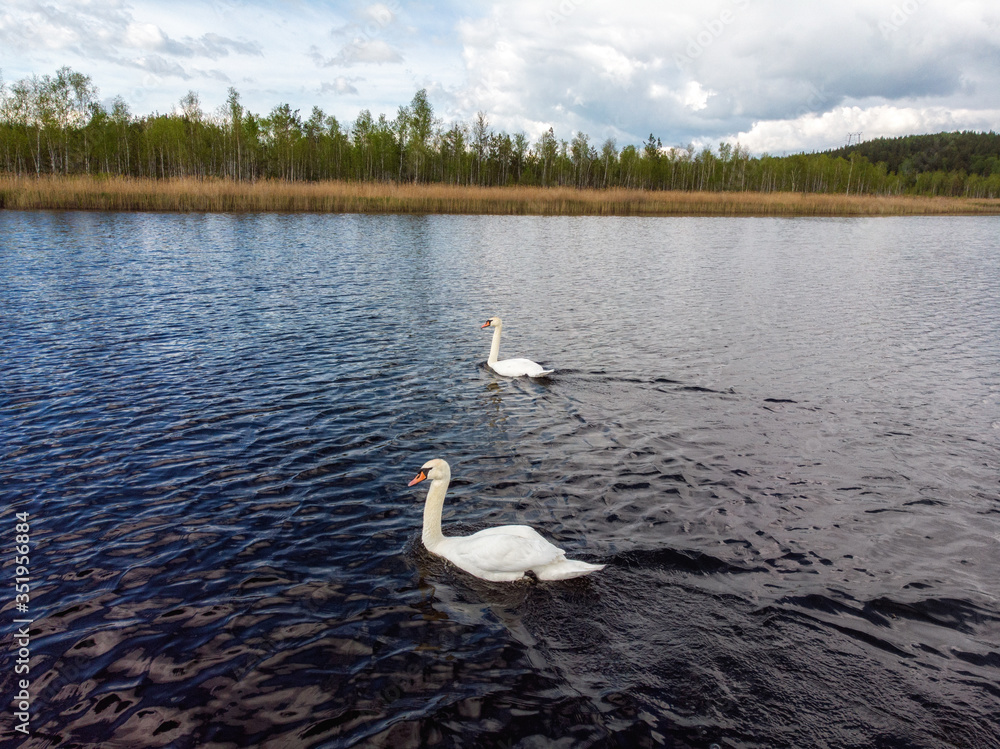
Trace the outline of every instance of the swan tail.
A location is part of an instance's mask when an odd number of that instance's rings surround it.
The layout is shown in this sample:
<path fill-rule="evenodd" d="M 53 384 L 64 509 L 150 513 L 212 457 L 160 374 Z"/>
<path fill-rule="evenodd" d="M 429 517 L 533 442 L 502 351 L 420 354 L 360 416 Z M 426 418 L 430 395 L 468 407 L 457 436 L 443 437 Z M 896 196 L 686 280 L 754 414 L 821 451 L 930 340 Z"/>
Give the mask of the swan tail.
<path fill-rule="evenodd" d="M 555 369 L 551 369 L 547 370 L 542 370 L 538 372 L 530 374 L 531 377 L 542 377 L 547 376 L 553 373 Z"/>
<path fill-rule="evenodd" d="M 604 568 L 605 564 L 593 564 L 575 560 L 564 559 L 533 570 L 539 580 L 564 580 L 586 575 Z"/>

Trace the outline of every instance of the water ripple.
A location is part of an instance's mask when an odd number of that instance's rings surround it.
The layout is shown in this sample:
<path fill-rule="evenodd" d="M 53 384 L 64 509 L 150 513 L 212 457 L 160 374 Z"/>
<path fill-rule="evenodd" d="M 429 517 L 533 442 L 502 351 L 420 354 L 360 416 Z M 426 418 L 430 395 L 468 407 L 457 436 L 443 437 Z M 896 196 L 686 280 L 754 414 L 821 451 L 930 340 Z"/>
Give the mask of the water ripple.
<path fill-rule="evenodd" d="M 190 216 L 3 212 L 0 216 L 0 521 L 9 529 L 15 512 L 31 513 L 32 727 L 36 746 L 533 746 L 829 746 L 993 747 L 1000 739 L 996 709 L 1000 671 L 1000 488 L 998 482 L 1000 287 L 991 219 L 755 220 L 344 216 Z M 607 564 L 601 574 L 558 584 L 486 584 L 426 552 L 418 537 L 423 492 L 404 484 L 432 456 L 450 460 L 454 478 L 443 520 L 456 533 L 512 521 L 536 525 L 575 557 Z M 484 366 L 490 338 L 478 325 L 493 313 L 505 317 L 502 356 L 531 356 L 557 370 L 545 381 L 501 379 Z M 10 652 L 0 655 L 4 695 L 13 673 Z"/>

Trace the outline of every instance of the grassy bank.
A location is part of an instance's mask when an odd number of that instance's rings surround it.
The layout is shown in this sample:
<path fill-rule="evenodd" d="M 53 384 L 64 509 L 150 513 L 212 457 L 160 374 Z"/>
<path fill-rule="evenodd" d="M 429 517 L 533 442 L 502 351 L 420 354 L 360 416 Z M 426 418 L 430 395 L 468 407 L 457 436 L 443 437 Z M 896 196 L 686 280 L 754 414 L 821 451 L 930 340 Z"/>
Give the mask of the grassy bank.
<path fill-rule="evenodd" d="M 164 180 L 78 177 L 19 178 L 0 175 L 0 209 L 64 209 L 130 211 L 221 212 L 422 213 L 522 215 L 706 216 L 875 216 L 904 215 L 1000 215 L 1000 200 L 909 196 L 887 197 L 789 193 L 695 192 L 630 190 L 626 189 L 582 190 L 571 188 L 495 187 L 489 188 L 437 185 L 331 182 L 314 183 L 265 181 L 252 183 L 217 180 L 179 179 Z"/>

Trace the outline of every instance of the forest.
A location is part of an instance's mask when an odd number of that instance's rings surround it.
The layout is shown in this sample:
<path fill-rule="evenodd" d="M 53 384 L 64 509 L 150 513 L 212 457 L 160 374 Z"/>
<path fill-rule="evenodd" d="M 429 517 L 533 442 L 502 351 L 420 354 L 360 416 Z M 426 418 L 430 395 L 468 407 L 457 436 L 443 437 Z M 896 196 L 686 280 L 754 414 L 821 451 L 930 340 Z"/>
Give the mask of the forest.
<path fill-rule="evenodd" d="M 613 138 L 598 144 L 579 131 L 566 141 L 550 129 L 534 142 L 523 132 L 510 134 L 493 129 L 482 111 L 470 122 L 444 123 L 436 117 L 425 90 L 419 91 L 391 117 L 362 110 L 354 122 L 342 122 L 315 105 L 307 116 L 287 104 L 278 104 L 266 115 L 248 111 L 235 88 L 229 88 L 226 104 L 213 113 L 204 112 L 197 92 L 188 92 L 172 113 L 136 115 L 119 95 L 104 106 L 90 77 L 64 66 L 53 75 L 34 75 L 6 85 L 0 78 L 0 173 L 17 176 L 80 175 L 149 178 L 213 178 L 254 182 L 260 180 L 419 183 L 476 186 L 526 186 L 698 191 L 785 192 L 855 195 L 913 195 L 1000 198 L 1000 135 L 993 133 L 955 133 L 874 140 L 823 153 L 753 156 L 741 144 L 720 143 L 717 148 L 665 146 L 652 132 L 644 143 L 620 146 Z"/>
<path fill-rule="evenodd" d="M 852 146 L 826 152 L 832 157 L 849 157 L 852 150 L 874 163 L 884 162 L 890 172 L 906 175 L 937 171 L 946 172 L 963 172 L 987 177 L 1000 172 L 1000 134 L 992 132 L 982 133 L 966 131 L 874 139 Z"/>

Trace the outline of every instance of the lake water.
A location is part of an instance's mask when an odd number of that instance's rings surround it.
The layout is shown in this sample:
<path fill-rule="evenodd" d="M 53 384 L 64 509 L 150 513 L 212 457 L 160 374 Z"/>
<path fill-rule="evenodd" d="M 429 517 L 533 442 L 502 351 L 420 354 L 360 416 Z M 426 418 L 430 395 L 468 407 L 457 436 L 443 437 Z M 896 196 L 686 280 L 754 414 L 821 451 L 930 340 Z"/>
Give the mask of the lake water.
<path fill-rule="evenodd" d="M 14 619 L 30 617 L 31 747 L 439 746 L 444 747 L 996 747 L 1000 737 L 1000 223 L 990 218 L 779 219 L 154 215 L 2 211 L 0 215 L 0 497 L 3 741 L 23 738 L 11 728 L 15 687 Z M 434 456 L 449 460 L 454 478 L 445 509 L 445 531 L 468 532 L 493 524 L 530 523 L 576 558 L 608 565 L 596 575 L 559 583 L 486 584 L 427 554 L 419 539 L 425 484 L 406 488 L 420 465 Z M 547 381 L 503 380 L 484 368 L 491 335 L 479 325 L 497 313 L 505 320 L 501 357 L 526 356 L 556 369 Z M 29 513 L 31 591 L 27 613 L 15 609 L 15 513 Z"/>

